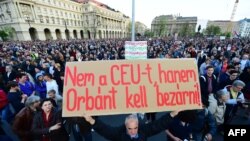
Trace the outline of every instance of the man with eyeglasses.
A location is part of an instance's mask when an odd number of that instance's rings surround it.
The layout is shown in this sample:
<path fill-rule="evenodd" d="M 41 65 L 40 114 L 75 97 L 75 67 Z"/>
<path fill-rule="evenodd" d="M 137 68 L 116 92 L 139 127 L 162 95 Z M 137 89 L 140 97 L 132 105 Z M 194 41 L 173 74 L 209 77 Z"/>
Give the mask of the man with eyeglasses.
<path fill-rule="evenodd" d="M 239 80 L 235 80 L 231 86 L 227 86 L 226 88 L 229 93 L 229 98 L 226 103 L 226 106 L 225 119 L 224 123 L 229 123 L 231 119 L 235 116 L 239 106 L 246 108 L 248 108 L 246 107 L 248 106 L 243 104 L 245 100 L 244 95 L 241 91 L 245 86 L 245 83 L 243 81 Z"/>
<path fill-rule="evenodd" d="M 169 125 L 173 119 L 178 113 L 180 111 L 174 111 L 172 112 L 167 114 L 163 116 L 159 119 L 152 122 L 148 124 L 139 124 L 139 121 L 137 115 L 135 114 L 128 115 L 125 120 L 125 125 L 120 126 L 116 127 L 112 127 L 102 122 L 101 120 L 92 118 L 92 117 L 85 114 L 83 116 L 87 122 L 89 122 L 97 133 L 101 135 L 107 139 L 113 141 L 147 141 L 147 138 L 157 134 L 164 130 L 168 128 Z"/>
<path fill-rule="evenodd" d="M 229 75 L 230 73 L 229 78 L 226 79 L 226 80 L 219 83 L 219 89 L 223 89 L 227 86 L 232 85 L 234 81 L 238 79 L 239 73 L 239 72 L 235 70 L 231 70 L 229 73 Z"/>

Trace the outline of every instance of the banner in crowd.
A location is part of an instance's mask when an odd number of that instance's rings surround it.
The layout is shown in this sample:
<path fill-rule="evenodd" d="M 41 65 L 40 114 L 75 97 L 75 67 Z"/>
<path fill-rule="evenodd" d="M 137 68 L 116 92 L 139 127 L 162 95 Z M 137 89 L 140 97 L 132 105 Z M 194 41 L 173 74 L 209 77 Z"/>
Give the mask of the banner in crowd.
<path fill-rule="evenodd" d="M 151 112 L 170 111 L 178 109 L 197 109 L 201 108 L 200 86 L 196 62 L 194 59 L 154 59 L 150 60 L 130 60 L 108 61 L 98 61 L 76 62 L 67 62 L 65 70 L 63 102 L 63 117 L 81 116 L 84 112 L 90 115 L 106 115 L 145 112 Z"/>
<path fill-rule="evenodd" d="M 147 41 L 126 41 L 125 44 L 125 57 L 127 60 L 134 59 L 147 59 Z"/>

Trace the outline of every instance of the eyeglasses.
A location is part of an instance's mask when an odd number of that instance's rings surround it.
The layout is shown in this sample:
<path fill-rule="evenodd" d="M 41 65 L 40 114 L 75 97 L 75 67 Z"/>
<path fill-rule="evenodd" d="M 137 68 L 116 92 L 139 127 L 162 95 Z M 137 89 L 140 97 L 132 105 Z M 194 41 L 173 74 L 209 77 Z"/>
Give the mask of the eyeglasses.
<path fill-rule="evenodd" d="M 238 86 L 234 87 L 238 89 L 238 90 L 242 90 L 244 88 L 239 86 Z"/>
<path fill-rule="evenodd" d="M 38 100 L 36 101 L 33 102 L 35 103 L 40 103 L 40 101 Z"/>

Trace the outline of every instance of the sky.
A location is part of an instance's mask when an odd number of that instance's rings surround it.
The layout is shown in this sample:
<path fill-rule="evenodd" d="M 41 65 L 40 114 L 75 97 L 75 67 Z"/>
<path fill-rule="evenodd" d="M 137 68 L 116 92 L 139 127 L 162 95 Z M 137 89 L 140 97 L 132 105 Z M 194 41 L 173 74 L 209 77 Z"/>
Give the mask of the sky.
<path fill-rule="evenodd" d="M 135 0 L 135 20 L 144 23 L 149 29 L 152 21 L 156 16 L 165 15 L 171 15 L 169 14 L 175 15 L 180 14 L 180 16 L 197 16 L 198 18 L 197 26 L 200 24 L 202 27 L 202 29 L 206 27 L 207 20 L 230 20 L 231 15 L 234 7 L 235 0 Z M 96 0 L 102 3 L 106 4 L 132 18 L 132 0 Z M 234 17 L 234 21 L 239 20 L 246 18 L 250 18 L 250 0 L 239 0 L 236 12 Z"/>

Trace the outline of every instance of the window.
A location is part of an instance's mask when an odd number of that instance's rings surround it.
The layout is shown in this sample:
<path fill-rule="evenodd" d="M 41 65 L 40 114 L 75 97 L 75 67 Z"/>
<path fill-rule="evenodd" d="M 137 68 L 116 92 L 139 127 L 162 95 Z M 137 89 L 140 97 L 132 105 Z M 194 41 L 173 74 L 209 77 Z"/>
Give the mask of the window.
<path fill-rule="evenodd" d="M 55 24 L 55 20 L 53 16 L 51 19 L 52 19 L 52 23 Z"/>
<path fill-rule="evenodd" d="M 40 23 L 44 23 L 43 16 L 39 15 L 41 16 L 38 16 L 40 20 Z"/>
<path fill-rule="evenodd" d="M 49 23 L 49 17 L 46 17 L 46 23 Z"/>

